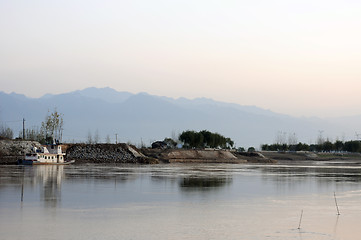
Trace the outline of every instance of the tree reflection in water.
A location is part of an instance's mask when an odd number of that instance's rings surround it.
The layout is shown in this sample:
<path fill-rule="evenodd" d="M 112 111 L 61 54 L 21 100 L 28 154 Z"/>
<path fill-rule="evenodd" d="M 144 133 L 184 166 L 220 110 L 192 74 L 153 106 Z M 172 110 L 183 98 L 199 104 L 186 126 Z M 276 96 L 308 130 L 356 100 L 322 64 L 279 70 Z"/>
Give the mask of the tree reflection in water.
<path fill-rule="evenodd" d="M 186 191 L 208 191 L 217 189 L 225 186 L 231 184 L 233 178 L 221 176 L 223 177 L 205 177 L 201 178 L 197 177 L 189 177 L 181 179 L 179 183 L 181 190 Z"/>

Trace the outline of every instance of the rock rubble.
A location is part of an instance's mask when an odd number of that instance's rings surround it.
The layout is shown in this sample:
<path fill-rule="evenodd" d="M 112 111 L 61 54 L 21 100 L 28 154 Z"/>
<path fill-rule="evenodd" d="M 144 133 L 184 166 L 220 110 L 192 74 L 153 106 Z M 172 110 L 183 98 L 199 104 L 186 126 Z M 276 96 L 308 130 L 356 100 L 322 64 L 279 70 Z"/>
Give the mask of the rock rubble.
<path fill-rule="evenodd" d="M 16 164 L 19 159 L 23 159 L 26 153 L 30 153 L 33 148 L 35 147 L 40 148 L 41 146 L 40 142 L 33 141 L 11 140 L 0 140 L 0 164 Z"/>
<path fill-rule="evenodd" d="M 139 163 L 159 163 L 156 159 L 149 158 L 140 153 L 135 147 L 126 144 L 120 143 L 122 144 L 76 144 L 72 145 L 67 148 L 66 157 L 69 160 L 76 160 L 76 163 Z"/>

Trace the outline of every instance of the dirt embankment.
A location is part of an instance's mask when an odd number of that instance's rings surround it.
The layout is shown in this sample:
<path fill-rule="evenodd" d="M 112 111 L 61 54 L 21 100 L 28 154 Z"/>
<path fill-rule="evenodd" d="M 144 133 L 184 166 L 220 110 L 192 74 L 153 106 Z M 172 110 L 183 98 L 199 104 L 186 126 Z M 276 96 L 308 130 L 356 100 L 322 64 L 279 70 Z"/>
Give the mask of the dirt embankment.
<path fill-rule="evenodd" d="M 252 154 L 237 154 L 239 153 L 223 150 L 199 150 L 191 149 L 193 150 L 179 149 L 168 149 L 164 150 L 156 149 L 142 149 L 142 151 L 145 155 L 153 157 L 158 159 L 163 162 L 168 163 L 231 163 L 272 163 L 277 161 L 267 159 L 263 156 L 256 153 Z"/>
<path fill-rule="evenodd" d="M 239 159 L 243 159 L 247 161 L 249 163 L 277 163 L 277 161 L 276 159 L 272 159 L 267 157 L 261 153 L 259 152 L 236 152 L 235 155 Z"/>
<path fill-rule="evenodd" d="M 168 161 L 169 163 L 180 162 L 191 162 L 212 163 L 244 163 L 247 161 L 241 160 L 234 156 L 231 152 L 227 151 L 219 150 L 170 150 L 164 152 L 160 154 L 160 159 Z"/>
<path fill-rule="evenodd" d="M 263 151 L 262 154 L 266 157 L 270 159 L 278 160 L 282 161 L 283 160 L 297 161 L 314 160 L 320 160 L 317 158 L 319 158 L 317 154 L 310 152 L 279 152 L 267 151 Z"/>

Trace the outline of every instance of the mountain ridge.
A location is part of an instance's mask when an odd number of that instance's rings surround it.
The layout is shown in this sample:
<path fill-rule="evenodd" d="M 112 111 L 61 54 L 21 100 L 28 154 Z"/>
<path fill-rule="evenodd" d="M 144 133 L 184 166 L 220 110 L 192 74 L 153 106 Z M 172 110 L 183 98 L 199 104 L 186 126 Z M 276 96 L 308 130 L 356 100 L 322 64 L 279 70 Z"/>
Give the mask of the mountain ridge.
<path fill-rule="evenodd" d="M 344 125 L 341 117 L 335 120 L 329 119 L 299 118 L 277 113 L 254 106 L 243 106 L 239 104 L 220 102 L 207 98 L 197 98 L 193 99 L 164 97 L 151 95 L 147 93 L 139 93 L 119 92 L 111 88 L 98 88 L 93 87 L 61 94 L 47 94 L 39 98 L 29 98 L 21 94 L 0 92 L 0 122 L 9 125 L 8 121 L 12 119 L 20 119 L 25 118 L 28 127 L 40 126 L 48 111 L 56 109 L 64 115 L 64 141 L 85 142 L 90 135 L 99 134 L 102 142 L 108 135 L 114 143 L 115 135 L 119 136 L 118 141 L 149 144 L 153 141 L 161 140 L 186 130 L 210 130 L 232 138 L 238 146 L 246 147 L 251 146 L 259 147 L 261 143 L 273 143 L 278 135 L 296 134 L 299 141 L 309 143 L 316 140 L 322 132 L 325 137 L 334 138 L 353 135 L 355 131 L 350 129 L 356 127 L 357 117 L 348 120 L 348 126 Z M 15 134 L 22 129 L 16 125 Z M 287 141 L 287 136 L 282 137 Z"/>

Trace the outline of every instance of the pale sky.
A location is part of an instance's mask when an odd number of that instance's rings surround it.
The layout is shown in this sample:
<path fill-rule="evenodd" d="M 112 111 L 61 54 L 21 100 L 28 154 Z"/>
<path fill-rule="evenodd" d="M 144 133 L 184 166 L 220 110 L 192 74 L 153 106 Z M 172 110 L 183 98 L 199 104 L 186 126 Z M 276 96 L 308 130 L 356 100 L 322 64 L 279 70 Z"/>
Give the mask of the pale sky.
<path fill-rule="evenodd" d="M 47 93 L 57 94 L 90 87 L 110 87 L 120 91 L 141 92 L 170 97 L 208 97 L 219 101 L 232 102 L 244 105 L 254 105 L 277 112 L 298 116 L 336 116 L 361 114 L 361 1 L 351 0 L 263 0 L 235 1 L 187 0 L 126 0 L 0 0 L 0 91 L 20 93 L 30 97 L 39 97 Z"/>

